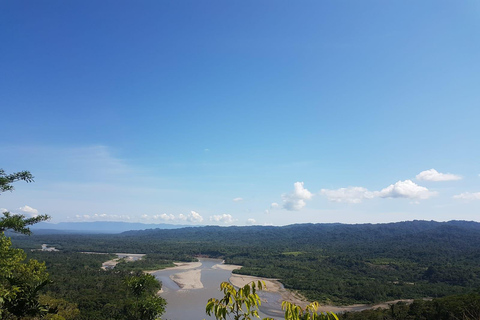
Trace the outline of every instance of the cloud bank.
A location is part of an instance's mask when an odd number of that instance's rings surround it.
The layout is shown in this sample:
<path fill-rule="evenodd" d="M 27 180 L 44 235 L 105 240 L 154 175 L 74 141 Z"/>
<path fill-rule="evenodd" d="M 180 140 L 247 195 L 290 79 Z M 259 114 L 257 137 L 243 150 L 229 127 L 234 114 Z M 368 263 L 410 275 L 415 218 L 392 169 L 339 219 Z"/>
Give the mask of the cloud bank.
<path fill-rule="evenodd" d="M 77 220 L 86 221 L 120 221 L 131 220 L 131 217 L 127 215 L 120 215 L 112 214 L 114 215 L 106 214 L 84 214 L 82 215 L 78 214 L 74 216 Z"/>
<path fill-rule="evenodd" d="M 375 197 L 375 193 L 368 191 L 368 189 L 361 187 L 348 187 L 346 188 L 342 188 L 335 190 L 321 189 L 320 194 L 324 196 L 329 200 L 333 202 L 358 203 L 360 203 L 364 199 L 370 199 Z"/>
<path fill-rule="evenodd" d="M 399 181 L 379 191 L 370 191 L 363 187 L 350 187 L 333 190 L 329 189 L 321 189 L 320 194 L 324 196 L 329 200 L 333 202 L 354 203 L 361 203 L 364 199 L 383 198 L 403 198 L 415 200 L 425 200 L 438 194 L 429 190 L 426 187 L 420 186 L 410 180 L 405 180 L 403 181 Z"/>
<path fill-rule="evenodd" d="M 377 193 L 375 193 L 378 197 L 385 198 L 405 198 L 418 200 L 422 200 L 427 199 L 438 194 L 435 192 L 429 191 L 426 187 L 420 186 L 409 180 L 399 181 L 383 189 Z"/>
<path fill-rule="evenodd" d="M 210 221 L 217 222 L 222 222 L 226 224 L 229 224 L 234 222 L 236 220 L 229 214 L 223 214 L 221 215 L 214 215 L 209 217 Z"/>
<path fill-rule="evenodd" d="M 456 195 L 453 196 L 454 199 L 465 200 L 470 200 L 468 201 L 475 200 L 480 200 L 480 192 L 473 193 L 469 192 L 464 192 L 466 193 L 463 193 Z"/>
<path fill-rule="evenodd" d="M 196 222 L 201 222 L 203 221 L 203 217 L 198 213 L 194 211 L 191 211 L 188 215 L 180 214 L 178 219 L 195 223 Z"/>
<path fill-rule="evenodd" d="M 38 210 L 31 207 L 27 205 L 24 206 L 19 208 L 19 210 L 25 213 L 27 213 L 33 216 L 37 216 L 39 213 L 39 211 Z"/>
<path fill-rule="evenodd" d="M 416 177 L 417 180 L 430 181 L 450 181 L 461 180 L 462 178 L 461 176 L 453 174 L 447 173 L 440 173 L 436 170 L 432 168 L 433 169 L 426 170 L 419 173 Z"/>

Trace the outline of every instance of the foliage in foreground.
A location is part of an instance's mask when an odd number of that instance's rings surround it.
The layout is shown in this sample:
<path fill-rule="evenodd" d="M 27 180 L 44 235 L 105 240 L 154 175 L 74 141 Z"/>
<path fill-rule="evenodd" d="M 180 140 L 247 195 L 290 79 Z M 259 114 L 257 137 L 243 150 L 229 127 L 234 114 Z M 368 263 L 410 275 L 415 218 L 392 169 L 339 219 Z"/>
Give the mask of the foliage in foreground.
<path fill-rule="evenodd" d="M 317 313 L 318 308 L 319 306 L 318 302 L 313 302 L 305 307 L 303 310 L 301 307 L 287 301 L 282 302 L 282 307 L 285 312 L 285 319 L 288 320 L 339 320 L 336 314 L 331 312 L 321 313 Z"/>
<path fill-rule="evenodd" d="M 26 235 L 30 235 L 30 231 L 29 226 L 49 219 L 48 215 L 40 215 L 32 218 L 28 218 L 23 215 L 13 215 L 6 211 L 0 219 L 0 319 L 26 319 L 44 315 L 56 312 L 46 305 L 42 305 L 39 301 L 40 290 L 49 283 L 49 278 L 44 264 L 32 259 L 25 262 L 26 255 L 23 250 L 12 247 L 11 239 L 5 235 L 4 231 L 11 231 L 20 233 Z M 11 174 L 6 174 L 3 169 L 0 169 L 0 192 L 11 191 L 14 189 L 11 183 L 22 180 L 28 182 L 33 182 L 33 176 L 27 171 L 19 172 Z"/>
<path fill-rule="evenodd" d="M 26 260 L 27 254 L 21 249 L 13 248 L 11 240 L 4 232 L 11 231 L 26 235 L 31 235 L 29 226 L 48 219 L 48 215 L 41 215 L 29 218 L 22 215 L 13 215 L 6 211 L 0 219 L 0 320 L 32 319 L 71 320 L 83 319 L 148 320 L 158 319 L 165 310 L 166 301 L 156 295 L 162 285 L 152 276 L 147 274 L 117 271 L 107 272 L 99 269 L 105 256 L 96 256 L 78 253 L 49 253 L 48 257 L 55 259 L 49 261 L 49 268 L 54 274 L 51 281 L 45 264 L 33 259 Z M 33 176 L 27 171 L 7 174 L 0 168 L 0 193 L 13 190 L 12 182 L 20 181 L 33 182 Z M 41 256 L 41 252 L 30 253 L 31 256 Z"/>
<path fill-rule="evenodd" d="M 214 315 L 217 320 L 225 320 L 229 319 L 240 320 L 250 320 L 254 317 L 259 319 L 258 309 L 261 304 L 261 300 L 256 291 L 265 288 L 265 283 L 262 281 L 258 281 L 247 284 L 238 290 L 231 284 L 227 282 L 221 282 L 220 289 L 225 296 L 221 299 L 212 298 L 208 300 L 206 307 L 206 312 L 209 316 Z M 333 313 L 317 313 L 318 307 L 318 302 L 314 302 L 310 304 L 304 309 L 290 302 L 284 301 L 281 306 L 285 312 L 285 320 L 338 320 L 337 316 Z M 263 318 L 263 320 L 274 320 L 271 318 Z"/>

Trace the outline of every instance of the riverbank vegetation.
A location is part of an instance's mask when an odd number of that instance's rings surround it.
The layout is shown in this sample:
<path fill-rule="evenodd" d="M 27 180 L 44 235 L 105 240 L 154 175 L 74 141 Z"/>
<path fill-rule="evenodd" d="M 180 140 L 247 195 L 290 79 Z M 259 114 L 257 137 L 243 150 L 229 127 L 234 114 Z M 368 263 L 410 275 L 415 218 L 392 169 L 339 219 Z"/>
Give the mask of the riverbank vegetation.
<path fill-rule="evenodd" d="M 50 284 L 43 289 L 45 295 L 54 299 L 61 299 L 75 304 L 79 311 L 75 316 L 66 318 L 79 320 L 98 319 L 114 320 L 119 319 L 129 320 L 134 319 L 154 319 L 155 317 L 138 318 L 141 309 L 149 313 L 162 314 L 165 309 L 165 301 L 156 295 L 161 288 L 161 284 L 152 276 L 130 270 L 101 270 L 102 263 L 117 256 L 102 254 L 89 254 L 73 252 L 49 252 L 36 251 L 28 253 L 29 257 L 45 262 L 46 267 L 50 274 Z M 134 281 L 138 282 L 143 281 L 140 285 L 134 286 Z M 137 291 L 140 286 L 144 291 Z"/>
<path fill-rule="evenodd" d="M 340 320 L 378 320 L 376 319 L 388 320 L 476 320 L 480 319 L 480 293 L 472 293 L 474 294 L 457 295 L 434 299 L 430 301 L 420 300 L 416 300 L 409 304 L 403 302 L 399 302 L 391 305 L 387 308 L 380 308 L 372 310 L 366 310 L 359 312 L 348 312 L 338 315 Z"/>
<path fill-rule="evenodd" d="M 198 255 L 224 258 L 226 263 L 243 265 L 237 273 L 279 279 L 287 288 L 298 291 L 312 301 L 337 304 L 372 303 L 402 299 L 432 298 L 473 292 L 480 287 L 480 223 L 455 221 L 445 223 L 421 221 L 408 222 L 372 225 L 310 224 L 281 227 L 201 227 L 172 230 L 152 230 L 129 232 L 118 235 L 42 235 L 31 237 L 17 237 L 14 242 L 25 248 L 38 248 L 43 242 L 65 251 L 81 251 L 146 253 L 145 259 L 131 264 L 125 264 L 125 270 L 155 261 L 160 267 L 175 261 L 191 261 Z"/>
<path fill-rule="evenodd" d="M 9 235 L 25 240 L 31 235 L 30 226 L 49 219 L 49 215 L 35 215 L 31 218 L 21 214 L 11 214 L 5 210 L 0 217 L 0 320 L 35 320 L 39 319 L 62 320 L 104 319 L 121 320 L 150 320 L 157 319 L 164 313 L 166 301 L 157 295 L 162 285 L 151 275 L 138 272 L 117 270 L 113 271 L 105 271 L 100 268 L 103 262 L 114 257 L 114 255 L 51 251 L 47 252 L 34 250 L 27 253 L 22 249 L 14 247 Z M 0 168 L 0 193 L 13 190 L 12 183 L 19 181 L 33 182 L 33 176 L 27 171 L 7 174 Z"/>

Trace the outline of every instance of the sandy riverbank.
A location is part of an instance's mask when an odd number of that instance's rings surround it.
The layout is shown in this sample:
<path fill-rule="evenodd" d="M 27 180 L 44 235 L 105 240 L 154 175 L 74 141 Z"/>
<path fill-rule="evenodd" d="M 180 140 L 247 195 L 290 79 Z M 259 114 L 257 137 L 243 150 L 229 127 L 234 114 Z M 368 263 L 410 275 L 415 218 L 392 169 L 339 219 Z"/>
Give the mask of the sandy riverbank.
<path fill-rule="evenodd" d="M 390 305 L 395 304 L 399 302 L 404 302 L 408 304 L 412 303 L 415 300 L 411 299 L 401 299 L 397 300 L 389 301 L 377 304 L 358 304 L 343 306 L 321 305 L 318 310 L 322 312 L 328 311 L 336 313 L 352 312 L 356 312 L 365 310 L 382 308 L 380 309 L 389 309 Z"/>
<path fill-rule="evenodd" d="M 309 303 L 303 296 L 295 292 L 285 289 L 282 283 L 275 279 L 257 277 L 253 276 L 242 275 L 236 274 L 232 274 L 229 280 L 234 286 L 238 287 L 242 287 L 247 284 L 253 281 L 263 281 L 267 287 L 262 290 L 267 292 L 276 293 L 280 295 L 282 301 L 288 301 L 304 307 Z"/>
<path fill-rule="evenodd" d="M 224 262 L 220 263 L 222 264 L 217 264 L 212 267 L 214 269 L 220 269 L 224 270 L 231 271 L 242 268 L 242 266 L 238 265 L 234 265 L 224 264 Z"/>
<path fill-rule="evenodd" d="M 179 263 L 174 263 L 175 265 L 175 267 L 168 267 L 163 269 L 146 271 L 144 272 L 147 273 L 151 274 L 164 270 L 183 270 L 194 269 L 199 267 L 203 264 L 200 262 L 183 262 Z"/>
<path fill-rule="evenodd" d="M 303 307 L 309 304 L 309 301 L 299 293 L 285 289 L 282 283 L 276 279 L 266 278 L 236 274 L 232 274 L 229 279 L 230 283 L 236 287 L 241 287 L 253 281 L 264 281 L 266 286 L 263 291 L 280 295 L 279 303 L 282 301 L 288 301 Z M 161 270 L 178 270 L 178 272 L 170 276 L 170 279 L 176 283 L 182 290 L 191 290 L 204 288 L 201 278 L 201 262 L 189 262 L 187 263 L 175 263 L 176 267 L 167 268 Z M 373 305 L 363 304 L 357 304 L 345 306 L 320 305 L 318 311 L 323 312 L 329 311 L 336 313 L 355 311 L 360 311 L 368 309 L 387 308 L 392 304 L 402 301 L 410 304 L 413 300 L 406 299 L 404 300 L 395 300 Z M 241 268 L 239 265 L 231 265 L 220 263 L 210 267 L 213 269 L 219 269 L 231 271 Z M 281 308 L 278 304 L 275 309 L 269 310 L 275 313 L 275 316 L 281 316 Z M 146 272 L 152 274 L 160 270 L 148 271 Z"/>
<path fill-rule="evenodd" d="M 297 305 L 304 307 L 310 303 L 307 299 L 300 294 L 284 288 L 283 284 L 275 279 L 256 277 L 236 274 L 232 274 L 229 280 L 235 287 L 241 287 L 253 281 L 264 281 L 266 285 L 266 289 L 263 291 L 280 294 L 282 301 L 288 301 Z M 386 309 L 392 304 L 395 304 L 399 302 L 412 303 L 414 299 L 405 299 L 401 300 L 395 300 L 372 305 L 370 304 L 357 304 L 344 306 L 320 305 L 318 311 L 321 312 L 330 312 L 339 313 L 381 308 Z"/>
<path fill-rule="evenodd" d="M 166 270 L 176 270 L 180 271 L 170 276 L 170 279 L 176 283 L 181 289 L 188 290 L 195 289 L 199 289 L 203 288 L 203 284 L 201 281 L 201 270 L 190 270 L 198 268 L 202 266 L 202 262 L 184 262 L 180 263 L 173 263 L 177 266 L 158 270 L 149 271 L 145 271 L 146 273 L 153 274 L 159 271 Z M 163 293 L 163 289 L 158 292 Z M 189 270 L 191 271 L 184 271 Z"/>
<path fill-rule="evenodd" d="M 204 287 L 202 282 L 201 281 L 201 271 L 202 270 L 198 269 L 175 274 L 170 276 L 170 279 L 176 283 L 179 287 L 185 290 L 200 289 Z"/>
<path fill-rule="evenodd" d="M 117 254 L 117 258 L 115 259 L 110 260 L 103 263 L 101 269 L 105 270 L 114 268 L 122 259 L 127 262 L 137 261 L 138 260 L 142 259 L 145 254 L 139 254 L 119 253 L 115 253 L 116 256 Z M 82 252 L 88 254 L 108 254 L 106 253 Z"/>

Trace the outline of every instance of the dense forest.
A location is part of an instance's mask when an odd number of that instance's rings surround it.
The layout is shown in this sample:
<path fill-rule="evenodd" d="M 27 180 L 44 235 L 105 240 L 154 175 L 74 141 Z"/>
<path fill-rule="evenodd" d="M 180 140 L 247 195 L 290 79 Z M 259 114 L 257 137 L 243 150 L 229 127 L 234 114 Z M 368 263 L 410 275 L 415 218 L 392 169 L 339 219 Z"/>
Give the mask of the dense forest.
<path fill-rule="evenodd" d="M 142 271 L 117 269 L 108 271 L 101 269 L 102 262 L 117 256 L 109 254 L 91 254 L 76 252 L 63 252 L 30 250 L 28 259 L 25 251 L 12 245 L 10 234 L 28 237 L 31 233 L 30 226 L 49 219 L 49 215 L 36 215 L 29 217 L 22 214 L 13 214 L 3 209 L 0 218 L 0 320 L 35 320 L 39 319 L 60 320 L 90 319 L 135 320 L 148 320 L 157 319 L 164 313 L 166 301 L 157 294 L 162 284 L 153 276 Z M 19 181 L 33 182 L 33 176 L 27 171 L 7 174 L 0 168 L 0 193 L 14 190 L 12 183 Z M 163 263 L 154 258 L 144 261 L 150 266 L 158 267 Z"/>
<path fill-rule="evenodd" d="M 380 308 L 372 310 L 366 310 L 359 312 L 349 312 L 338 315 L 340 320 L 431 320 L 475 320 L 480 319 L 480 293 L 472 293 L 474 294 L 456 295 L 430 300 L 416 300 L 409 304 L 402 302 L 390 305 L 389 308 Z"/>
<path fill-rule="evenodd" d="M 474 292 L 480 288 L 480 223 L 456 221 L 443 223 L 428 221 L 412 221 L 403 223 L 350 225 L 336 224 L 308 224 L 279 227 L 196 227 L 173 230 L 158 229 L 129 232 L 117 235 L 71 235 L 59 234 L 30 236 L 32 237 L 14 236 L 14 244 L 27 249 L 39 248 L 43 242 L 61 249 L 61 254 L 85 251 L 146 253 L 146 259 L 142 261 L 121 265 L 119 270 L 150 269 L 168 265 L 173 261 L 191 261 L 198 255 L 224 258 L 227 263 L 243 265 L 242 269 L 235 271 L 244 274 L 277 278 L 289 289 L 297 290 L 311 300 L 334 304 L 373 303 L 408 298 L 440 297 Z"/>
<path fill-rule="evenodd" d="M 143 276 L 139 273 L 132 273 L 128 270 L 101 270 L 102 263 L 111 258 L 117 257 L 115 255 L 93 254 L 88 254 L 72 252 L 49 252 L 35 251 L 29 253 L 29 257 L 41 261 L 45 261 L 51 282 L 45 287 L 42 298 L 57 299 L 70 302 L 68 313 L 62 307 L 61 314 L 67 319 L 77 319 L 81 320 L 96 319 L 109 319 L 114 320 L 123 319 L 127 320 L 140 319 L 132 311 L 137 303 L 137 299 L 128 286 L 128 279 Z M 161 287 L 157 281 L 152 281 L 150 290 L 155 294 Z M 164 308 L 166 302 L 162 299 L 158 301 Z"/>

